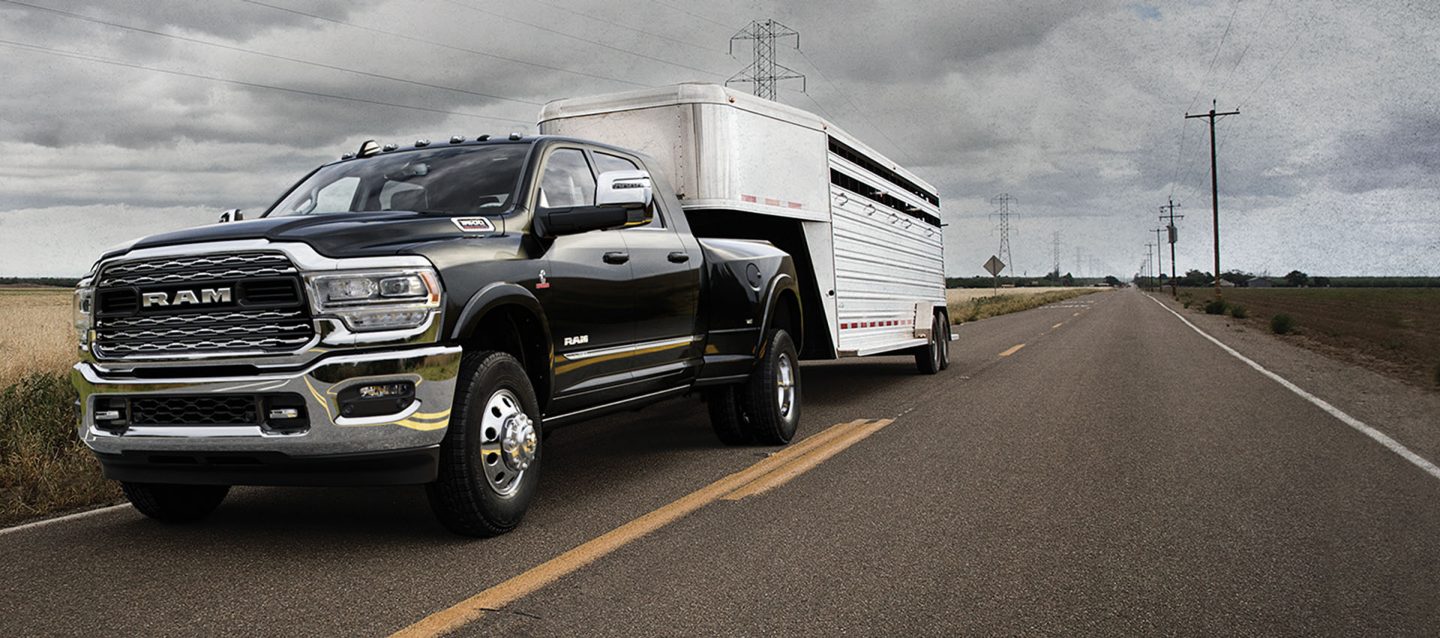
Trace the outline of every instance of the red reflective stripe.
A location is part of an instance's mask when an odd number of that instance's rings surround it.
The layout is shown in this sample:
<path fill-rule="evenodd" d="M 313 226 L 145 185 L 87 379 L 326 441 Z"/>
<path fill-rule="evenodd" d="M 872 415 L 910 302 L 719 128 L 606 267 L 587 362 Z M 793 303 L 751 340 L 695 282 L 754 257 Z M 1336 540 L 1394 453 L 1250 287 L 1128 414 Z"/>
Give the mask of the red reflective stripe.
<path fill-rule="evenodd" d="M 756 196 L 750 195 L 743 195 L 742 193 L 741 197 L 742 201 L 752 203 L 758 202 Z"/>
<path fill-rule="evenodd" d="M 765 198 L 765 204 L 771 206 L 781 206 L 781 201 L 777 199 L 769 198 Z"/>
<path fill-rule="evenodd" d="M 788 207 L 794 209 L 799 209 L 803 207 L 801 203 L 791 201 L 793 202 L 788 202 Z"/>

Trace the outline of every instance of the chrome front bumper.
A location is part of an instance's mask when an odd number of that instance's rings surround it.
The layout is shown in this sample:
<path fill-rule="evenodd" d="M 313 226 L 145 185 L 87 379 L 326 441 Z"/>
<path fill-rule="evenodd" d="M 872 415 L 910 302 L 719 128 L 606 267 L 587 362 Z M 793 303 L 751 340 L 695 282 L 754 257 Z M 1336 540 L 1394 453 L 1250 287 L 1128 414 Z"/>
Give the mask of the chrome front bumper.
<path fill-rule="evenodd" d="M 330 356 L 294 372 L 268 372 L 251 376 L 196 378 L 142 378 L 109 376 L 93 363 L 83 362 L 75 366 L 71 376 L 80 396 L 79 437 L 100 456 L 157 453 L 241 453 L 278 454 L 290 458 L 373 454 L 432 448 L 442 441 L 449 421 L 461 355 L 459 346 L 432 346 L 408 349 Z M 274 432 L 259 425 L 130 425 L 118 434 L 95 426 L 95 398 L 100 396 L 153 397 L 294 393 L 305 399 L 309 428 L 293 433 Z M 415 403 L 392 415 L 355 419 L 340 416 L 337 394 L 358 384 L 407 381 L 415 383 Z"/>

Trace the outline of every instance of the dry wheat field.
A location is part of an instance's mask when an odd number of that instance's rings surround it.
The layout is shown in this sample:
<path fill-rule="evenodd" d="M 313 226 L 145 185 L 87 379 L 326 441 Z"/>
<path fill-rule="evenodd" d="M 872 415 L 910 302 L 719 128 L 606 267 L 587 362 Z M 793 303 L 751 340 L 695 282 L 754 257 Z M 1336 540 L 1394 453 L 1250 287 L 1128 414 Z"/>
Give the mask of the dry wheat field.
<path fill-rule="evenodd" d="M 0 345 L 0 386 L 8 385 L 26 373 L 42 371 L 52 372 L 65 370 L 77 359 L 75 339 L 71 325 L 71 290 L 55 288 L 18 288 L 0 288 Z"/>

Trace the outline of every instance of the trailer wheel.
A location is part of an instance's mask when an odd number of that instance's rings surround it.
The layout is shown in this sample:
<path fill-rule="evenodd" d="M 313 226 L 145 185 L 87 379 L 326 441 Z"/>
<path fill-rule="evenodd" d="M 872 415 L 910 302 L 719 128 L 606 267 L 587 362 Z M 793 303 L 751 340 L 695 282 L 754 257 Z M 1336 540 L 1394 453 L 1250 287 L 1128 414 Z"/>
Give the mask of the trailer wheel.
<path fill-rule="evenodd" d="M 937 374 L 943 367 L 943 350 L 948 343 L 948 339 L 942 341 L 942 327 L 939 314 L 935 314 L 932 320 L 932 326 L 927 344 L 915 351 L 915 357 L 918 369 L 923 374 Z"/>
<path fill-rule="evenodd" d="M 209 516 L 220 505 L 231 486 L 217 485 L 154 484 L 122 482 L 121 489 L 134 508 L 149 518 L 169 523 L 183 523 L 199 521 Z"/>
<path fill-rule="evenodd" d="M 466 536 L 491 537 L 505 533 L 517 527 L 536 494 L 541 456 L 540 416 L 535 395 L 525 370 L 514 357 L 506 353 L 480 351 L 464 355 L 449 427 L 441 444 L 438 479 L 426 488 L 435 517 L 450 531 Z"/>
<path fill-rule="evenodd" d="M 941 337 L 941 363 L 940 368 L 943 370 L 950 368 L 951 330 L 951 325 L 947 317 L 937 312 L 936 316 L 943 330 Z"/>

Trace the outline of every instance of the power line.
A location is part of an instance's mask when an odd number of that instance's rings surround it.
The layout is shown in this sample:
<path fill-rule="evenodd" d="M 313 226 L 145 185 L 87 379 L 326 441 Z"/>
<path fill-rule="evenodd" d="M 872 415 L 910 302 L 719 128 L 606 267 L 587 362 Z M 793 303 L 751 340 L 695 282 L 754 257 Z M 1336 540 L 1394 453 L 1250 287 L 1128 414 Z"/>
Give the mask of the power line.
<path fill-rule="evenodd" d="M 519 59 L 463 47 L 456 46 L 404 34 L 366 26 L 346 21 L 254 0 L 239 0 L 246 3 L 344 26 L 363 31 L 387 36 L 403 40 L 523 65 L 641 87 L 648 85 L 621 78 L 586 72 Z"/>
<path fill-rule="evenodd" d="M 180 41 L 305 65 L 418 86 L 462 93 L 475 96 L 536 106 L 543 104 L 536 101 L 484 93 L 455 87 L 434 84 L 307 60 L 169 33 L 107 21 L 76 13 L 14 0 L 0 0 L 0 2 L 21 6 L 95 24 L 172 39 Z"/>
<path fill-rule="evenodd" d="M 1262 31 L 1267 18 L 1274 6 L 1275 0 L 1270 0 L 1266 7 L 1265 11 L 1256 25 L 1255 31 L 1242 50 L 1216 92 L 1217 95 L 1221 94 L 1228 85 L 1231 79 L 1257 38 L 1258 34 Z"/>
<path fill-rule="evenodd" d="M 799 52 L 801 56 L 818 75 L 837 93 L 845 100 L 866 125 L 883 137 L 897 152 L 901 159 L 906 162 L 910 161 L 909 155 L 905 148 L 896 142 L 882 129 L 875 125 L 855 103 L 848 93 L 842 89 L 824 73 L 822 69 L 811 60 L 802 48 Z"/>
<path fill-rule="evenodd" d="M 1210 76 L 1231 30 L 1235 16 L 1238 11 L 1240 0 L 1236 0 L 1232 6 L 1232 11 L 1207 70 L 1186 108 L 1187 113 L 1193 108 Z M 1180 145 L 1180 150 L 1177 156 L 1177 162 L 1175 174 L 1179 175 L 1179 166 L 1182 161 L 1185 144 L 1185 135 L 1186 129 L 1182 126 Z M 1170 196 L 1174 195 L 1175 182 L 1172 178 L 1172 186 Z M 1189 177 L 1190 171 L 1186 170 L 1185 179 Z"/>
<path fill-rule="evenodd" d="M 75 52 L 8 40 L 0 39 L 0 45 L 58 56 L 172 75 L 206 80 L 221 83 L 352 102 L 434 113 L 530 125 L 530 121 L 484 115 L 389 102 L 257 83 L 169 69 L 158 68 Z"/>
<path fill-rule="evenodd" d="M 729 24 L 698 14 L 677 6 L 658 0 L 651 0 L 653 3 L 690 16 L 699 19 L 707 21 L 727 29 L 735 28 L 733 24 Z"/>
<path fill-rule="evenodd" d="M 1010 221 L 1012 214 L 1010 208 L 1010 203 L 1017 200 L 1007 192 L 991 198 L 991 203 L 999 207 L 992 217 L 998 217 L 998 223 L 994 230 L 999 230 L 1000 236 L 999 251 L 997 255 L 1001 262 L 1009 266 L 1013 275 L 1017 269 L 1013 261 L 1010 239 L 1011 225 Z"/>
<path fill-rule="evenodd" d="M 548 27 L 516 18 L 496 12 L 480 8 L 458 0 L 441 0 L 442 2 L 482 14 L 500 18 L 563 37 L 664 64 L 723 78 L 722 74 L 657 57 L 570 34 Z"/>
<path fill-rule="evenodd" d="M 557 4 L 540 0 L 531 0 L 532 2 L 546 6 L 568 13 L 642 34 L 647 36 L 714 53 L 723 54 L 721 50 L 692 42 L 637 28 L 617 21 L 613 21 L 596 15 L 579 11 Z"/>

